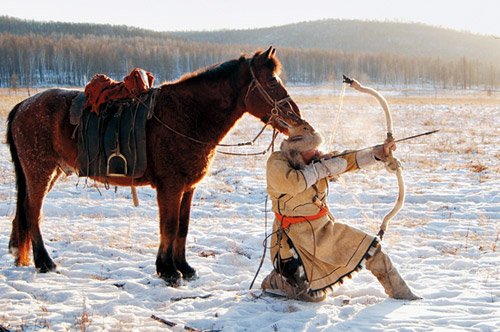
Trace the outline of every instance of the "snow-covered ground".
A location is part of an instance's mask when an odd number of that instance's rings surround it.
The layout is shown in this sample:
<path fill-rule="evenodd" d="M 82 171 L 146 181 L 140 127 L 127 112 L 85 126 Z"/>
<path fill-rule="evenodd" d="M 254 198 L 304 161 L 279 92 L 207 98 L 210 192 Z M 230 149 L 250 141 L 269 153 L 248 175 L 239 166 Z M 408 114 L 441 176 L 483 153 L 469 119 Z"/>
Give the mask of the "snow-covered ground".
<path fill-rule="evenodd" d="M 500 325 L 500 164 L 500 96 L 481 92 L 443 96 L 442 92 L 416 93 L 385 90 L 393 109 L 395 136 L 401 137 L 433 129 L 441 129 L 440 133 L 399 145 L 396 154 L 404 164 L 407 187 L 406 205 L 390 225 L 382 244 L 408 283 L 423 300 L 411 302 L 388 299 L 380 285 L 370 273 L 363 271 L 329 295 L 325 302 L 313 304 L 261 295 L 260 282 L 272 267 L 267 259 L 253 289 L 248 290 L 262 256 L 265 230 L 265 156 L 249 157 L 217 156 L 210 173 L 199 186 L 194 199 L 188 245 L 188 261 L 197 269 L 199 277 L 176 288 L 167 287 L 155 274 L 158 228 L 155 192 L 150 188 L 139 188 L 140 207 L 133 208 L 129 188 L 99 192 L 74 176 L 60 180 L 45 201 L 42 229 L 48 250 L 59 267 L 59 273 L 38 274 L 33 267 L 15 267 L 7 249 L 11 224 L 15 209 L 15 185 L 8 150 L 4 143 L 0 148 L 0 325 L 10 330 L 152 331 L 169 329 L 180 330 L 185 326 L 202 330 L 255 331 L 500 331 Z M 341 110 L 338 127 L 332 135 L 338 103 L 338 91 L 298 87 L 289 89 L 312 125 L 322 130 L 333 148 L 357 148 L 376 144 L 383 140 L 385 119 L 376 101 L 349 93 Z M 395 178 L 381 168 L 344 176 L 343 181 L 330 185 L 330 204 L 338 220 L 375 233 L 382 217 L 392 206 L 397 191 Z M 261 124 L 249 117 L 244 117 L 225 141 L 248 141 L 259 129 Z M 247 152 L 262 151 L 269 142 L 270 130 L 257 146 L 245 148 Z M 2 118 L 0 133 L 5 138 L 5 122 Z M 158 319 L 176 323 L 176 327 L 169 327 Z M 268 212 L 268 229 L 273 219 Z"/>

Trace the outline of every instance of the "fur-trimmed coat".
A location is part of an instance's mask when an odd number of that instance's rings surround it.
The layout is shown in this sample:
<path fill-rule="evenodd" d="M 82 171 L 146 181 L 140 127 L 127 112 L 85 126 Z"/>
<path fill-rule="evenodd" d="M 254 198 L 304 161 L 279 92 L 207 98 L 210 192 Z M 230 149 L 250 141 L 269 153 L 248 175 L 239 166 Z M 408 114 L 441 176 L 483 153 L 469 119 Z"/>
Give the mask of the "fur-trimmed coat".
<path fill-rule="evenodd" d="M 307 280 L 312 291 L 323 289 L 333 285 L 357 269 L 372 245 L 376 242 L 376 238 L 364 232 L 341 223 L 335 222 L 330 213 L 316 220 L 307 220 L 307 216 L 311 216 L 317 214 L 322 206 L 327 204 L 328 185 L 329 177 L 318 180 L 314 186 L 309 186 L 302 170 L 292 167 L 285 153 L 279 151 L 273 153 L 267 161 L 267 190 L 272 202 L 272 211 L 278 214 L 273 223 L 273 233 L 271 239 L 271 259 L 275 268 L 278 269 L 277 259 L 285 261 L 290 259 L 294 256 L 298 256 L 303 266 Z M 368 165 L 375 162 L 373 157 L 367 164 L 367 156 L 352 154 L 339 158 L 339 173 L 332 176 L 359 169 L 358 164 Z M 304 222 L 292 224 L 286 228 L 281 227 L 280 216 L 305 216 Z"/>

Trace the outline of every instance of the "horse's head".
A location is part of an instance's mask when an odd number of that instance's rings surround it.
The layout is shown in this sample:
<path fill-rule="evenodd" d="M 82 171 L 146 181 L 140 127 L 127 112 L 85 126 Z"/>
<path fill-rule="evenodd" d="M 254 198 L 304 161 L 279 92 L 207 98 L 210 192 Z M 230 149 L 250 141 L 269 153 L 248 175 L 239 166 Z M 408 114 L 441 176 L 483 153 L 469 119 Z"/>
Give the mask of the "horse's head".
<path fill-rule="evenodd" d="M 258 52 L 250 59 L 247 62 L 251 78 L 245 97 L 245 105 L 247 112 L 259 118 L 264 122 L 270 124 L 282 133 L 289 134 L 296 126 L 303 126 L 305 122 L 300 116 L 300 111 L 296 103 L 292 100 L 279 76 L 281 69 L 281 64 L 275 55 L 276 51 L 272 46 L 266 52 Z"/>

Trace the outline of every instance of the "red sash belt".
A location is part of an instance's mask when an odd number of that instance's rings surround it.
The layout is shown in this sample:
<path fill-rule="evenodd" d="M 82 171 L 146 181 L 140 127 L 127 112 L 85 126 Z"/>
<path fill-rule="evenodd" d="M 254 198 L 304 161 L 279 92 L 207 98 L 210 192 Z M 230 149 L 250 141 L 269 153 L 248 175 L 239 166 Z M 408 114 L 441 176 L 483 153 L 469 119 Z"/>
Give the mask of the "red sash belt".
<path fill-rule="evenodd" d="M 329 211 L 327 206 L 325 205 L 317 214 L 309 216 L 284 216 L 276 212 L 275 213 L 276 218 L 281 221 L 281 225 L 284 229 L 288 227 L 292 224 L 300 223 L 302 222 L 315 220 L 320 218 L 326 215 Z"/>

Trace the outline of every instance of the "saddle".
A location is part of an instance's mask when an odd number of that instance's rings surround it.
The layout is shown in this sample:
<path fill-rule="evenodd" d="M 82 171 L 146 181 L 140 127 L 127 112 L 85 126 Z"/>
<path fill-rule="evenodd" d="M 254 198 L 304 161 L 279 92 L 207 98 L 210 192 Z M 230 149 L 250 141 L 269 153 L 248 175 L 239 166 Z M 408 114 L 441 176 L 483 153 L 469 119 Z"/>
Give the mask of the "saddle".
<path fill-rule="evenodd" d="M 78 94 L 73 100 L 70 109 L 70 123 L 77 126 L 73 135 L 78 134 L 78 175 L 84 177 L 126 177 L 137 178 L 143 175 L 147 166 L 146 145 L 146 121 L 151 117 L 157 90 L 151 88 L 154 78 L 151 73 L 136 67 L 122 82 L 115 81 L 102 74 L 95 75 L 90 82 L 86 85 L 84 93 Z"/>
<path fill-rule="evenodd" d="M 147 166 L 146 143 L 146 122 L 152 115 L 157 89 L 151 89 L 146 93 L 142 94 L 135 98 L 129 98 L 112 100 L 100 105 L 98 114 L 90 107 L 84 107 L 86 98 L 84 93 L 80 93 L 73 99 L 70 111 L 70 123 L 77 126 L 74 132 L 77 136 L 78 152 L 78 176 L 83 177 L 126 177 L 137 178 L 143 175 Z"/>

